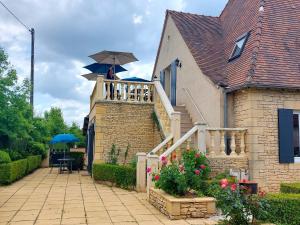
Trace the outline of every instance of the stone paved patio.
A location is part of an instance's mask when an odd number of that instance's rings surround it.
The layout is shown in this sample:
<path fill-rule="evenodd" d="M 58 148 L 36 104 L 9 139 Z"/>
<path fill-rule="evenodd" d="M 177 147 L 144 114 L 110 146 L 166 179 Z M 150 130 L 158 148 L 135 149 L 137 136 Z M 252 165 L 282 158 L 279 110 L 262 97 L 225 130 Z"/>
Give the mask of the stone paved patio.
<path fill-rule="evenodd" d="M 202 219 L 171 221 L 153 207 L 146 200 L 146 195 L 142 193 L 131 192 L 116 188 L 111 188 L 100 184 L 94 183 L 90 177 L 76 172 L 72 174 L 59 174 L 54 169 L 50 174 L 50 169 L 39 169 L 34 173 L 11 185 L 7 186 L 0 186 L 0 225 L 8 224 L 17 225 L 33 225 L 31 224 L 42 225 L 71 224 L 96 224 L 107 225 L 112 224 L 129 225 L 134 224 L 149 225 L 163 224 L 186 225 L 191 224 L 206 225 L 215 224 L 214 221 Z"/>

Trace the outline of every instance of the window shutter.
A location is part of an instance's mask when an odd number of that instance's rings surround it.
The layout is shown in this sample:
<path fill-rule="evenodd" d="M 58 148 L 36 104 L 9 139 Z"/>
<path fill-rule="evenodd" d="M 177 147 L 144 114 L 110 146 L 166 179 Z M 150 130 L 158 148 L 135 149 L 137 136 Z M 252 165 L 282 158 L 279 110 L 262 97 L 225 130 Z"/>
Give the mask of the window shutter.
<path fill-rule="evenodd" d="M 163 70 L 161 71 L 160 72 L 160 81 L 163 88 L 165 88 L 165 75 Z"/>
<path fill-rule="evenodd" d="M 176 60 L 172 62 L 171 67 L 171 103 L 174 107 L 176 104 L 176 85 L 177 75 L 177 71 Z"/>
<path fill-rule="evenodd" d="M 279 153 L 279 163 L 294 163 L 294 157 L 293 136 L 293 110 L 289 109 L 278 109 L 278 123 Z"/>

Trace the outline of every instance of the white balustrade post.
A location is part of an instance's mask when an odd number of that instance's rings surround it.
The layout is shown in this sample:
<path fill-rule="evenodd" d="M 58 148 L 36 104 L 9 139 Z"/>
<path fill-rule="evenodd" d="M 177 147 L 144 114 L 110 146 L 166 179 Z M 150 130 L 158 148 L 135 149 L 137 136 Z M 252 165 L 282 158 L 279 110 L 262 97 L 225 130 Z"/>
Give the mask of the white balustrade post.
<path fill-rule="evenodd" d="M 245 151 L 245 133 L 246 133 L 244 130 L 240 132 L 241 140 L 240 147 L 241 153 L 240 151 L 240 156 L 245 156 L 246 152 Z"/>
<path fill-rule="evenodd" d="M 201 152 L 205 154 L 207 153 L 206 150 L 206 129 L 207 125 L 204 123 L 195 122 L 197 123 L 193 124 L 198 127 L 198 129 L 196 135 L 197 149 L 198 147 L 199 152 Z"/>
<path fill-rule="evenodd" d="M 226 149 L 225 142 L 225 131 L 221 130 L 220 133 L 220 152 L 221 156 L 226 156 L 225 149 Z"/>
<path fill-rule="evenodd" d="M 103 92 L 104 80 L 104 76 L 98 76 L 97 79 L 97 85 L 96 96 L 96 100 L 103 100 L 104 97 Z"/>
<path fill-rule="evenodd" d="M 154 182 L 152 180 L 152 174 L 154 173 L 158 173 L 159 165 L 159 156 L 157 155 L 151 155 L 147 156 L 147 169 L 150 168 L 151 168 L 151 172 L 149 173 L 147 173 L 147 195 L 149 199 L 149 192 L 150 188 L 154 186 Z"/>
<path fill-rule="evenodd" d="M 140 99 L 141 102 L 144 102 L 144 84 L 141 84 L 141 88 Z"/>
<path fill-rule="evenodd" d="M 231 131 L 231 142 L 230 146 L 231 150 L 231 156 L 237 156 L 236 149 L 235 133 L 235 132 L 236 131 Z"/>
<path fill-rule="evenodd" d="M 180 139 L 181 133 L 181 124 L 180 126 L 181 120 L 180 122 L 181 117 L 181 113 L 179 112 L 173 112 L 171 115 L 171 132 L 173 135 L 173 139 L 174 143 L 178 140 Z"/>
<path fill-rule="evenodd" d="M 131 94 L 131 89 L 130 91 L 131 85 L 130 83 L 127 83 L 127 101 L 131 101 L 130 100 L 131 95 L 130 97 Z"/>
<path fill-rule="evenodd" d="M 114 89 L 114 94 L 113 95 L 114 101 L 118 101 L 117 96 L 117 87 L 118 89 L 117 85 L 118 85 L 117 81 L 114 81 L 114 87 L 113 91 Z"/>
<path fill-rule="evenodd" d="M 146 170 L 147 158 L 147 154 L 145 153 L 138 153 L 136 154 L 137 158 L 136 177 L 136 190 L 139 192 L 146 192 Z"/>
<path fill-rule="evenodd" d="M 134 101 L 138 101 L 138 86 L 136 83 L 134 86 Z"/>
<path fill-rule="evenodd" d="M 148 91 L 147 102 L 151 102 L 151 95 L 152 87 L 154 87 L 150 84 L 147 85 Z"/>
<path fill-rule="evenodd" d="M 209 132 L 210 134 L 210 142 L 209 155 L 214 156 L 215 154 L 215 131 L 210 130 Z"/>

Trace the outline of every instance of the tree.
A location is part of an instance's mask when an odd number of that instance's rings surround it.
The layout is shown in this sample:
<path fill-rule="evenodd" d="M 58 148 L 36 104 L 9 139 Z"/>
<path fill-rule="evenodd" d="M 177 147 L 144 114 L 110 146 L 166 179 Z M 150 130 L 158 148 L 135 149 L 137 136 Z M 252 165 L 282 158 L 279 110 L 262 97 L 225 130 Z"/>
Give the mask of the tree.
<path fill-rule="evenodd" d="M 85 137 L 83 136 L 82 131 L 78 125 L 78 123 L 77 125 L 74 121 L 71 126 L 69 128 L 69 133 L 71 133 L 75 135 L 76 137 L 80 139 L 80 140 L 77 144 L 78 147 L 86 147 L 85 141 Z"/>
<path fill-rule="evenodd" d="M 62 133 L 67 133 L 68 131 L 67 125 L 65 123 L 62 112 L 60 108 L 52 107 L 49 112 L 47 110 L 44 114 L 44 115 L 47 125 L 50 135 L 51 136 L 53 136 Z"/>
<path fill-rule="evenodd" d="M 21 140 L 27 141 L 31 139 L 30 133 L 33 128 L 32 123 L 32 112 L 28 99 L 30 88 L 29 81 L 25 79 L 21 84 L 18 84 L 18 80 L 16 72 L 11 66 L 8 61 L 8 57 L 2 48 L 0 48 L 0 113 L 0 147 L 11 147 L 9 146 L 11 143 L 15 143 Z"/>

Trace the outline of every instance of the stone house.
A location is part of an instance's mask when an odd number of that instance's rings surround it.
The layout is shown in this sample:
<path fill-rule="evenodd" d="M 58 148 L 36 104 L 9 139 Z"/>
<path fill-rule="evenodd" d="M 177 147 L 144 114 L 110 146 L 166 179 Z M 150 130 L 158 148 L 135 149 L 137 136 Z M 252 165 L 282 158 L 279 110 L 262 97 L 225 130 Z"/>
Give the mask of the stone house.
<path fill-rule="evenodd" d="M 300 1 L 260 0 L 229 0 L 220 17 L 213 17 L 173 11 L 167 11 L 153 73 L 153 77 L 159 77 L 168 97 L 174 106 L 184 106 L 193 122 L 199 121 L 205 123 L 210 127 L 224 127 L 243 128 L 247 129 L 245 142 L 247 161 L 250 179 L 258 182 L 260 186 L 269 191 L 277 191 L 281 182 L 300 182 L 299 122 L 300 104 L 300 31 L 299 27 L 300 19 Z M 230 149 L 230 135 L 225 138 L 226 149 Z M 243 167 L 246 165 L 237 165 Z"/>
<path fill-rule="evenodd" d="M 179 158 L 183 149 L 197 148 L 209 158 L 214 174 L 228 169 L 241 178 L 245 177 L 258 182 L 260 187 L 267 191 L 279 191 L 279 183 L 300 181 L 299 125 L 300 103 L 300 31 L 299 27 L 300 17 L 300 1 L 262 0 L 229 0 L 219 18 L 167 10 L 151 83 L 106 80 L 99 75 L 90 100 L 90 112 L 86 122 L 88 141 L 88 156 L 89 166 L 94 161 L 106 161 L 113 143 L 122 149 L 130 145 L 128 161 L 137 154 L 139 163 L 138 167 L 137 190 L 145 190 L 145 183 L 150 184 L 150 178 L 146 183 L 145 172 L 145 165 L 159 169 L 160 160 L 164 155 L 172 160 Z M 109 91 L 106 87 L 111 81 L 115 86 L 112 100 Z M 124 161 L 124 157 L 120 155 L 120 161 Z"/>

